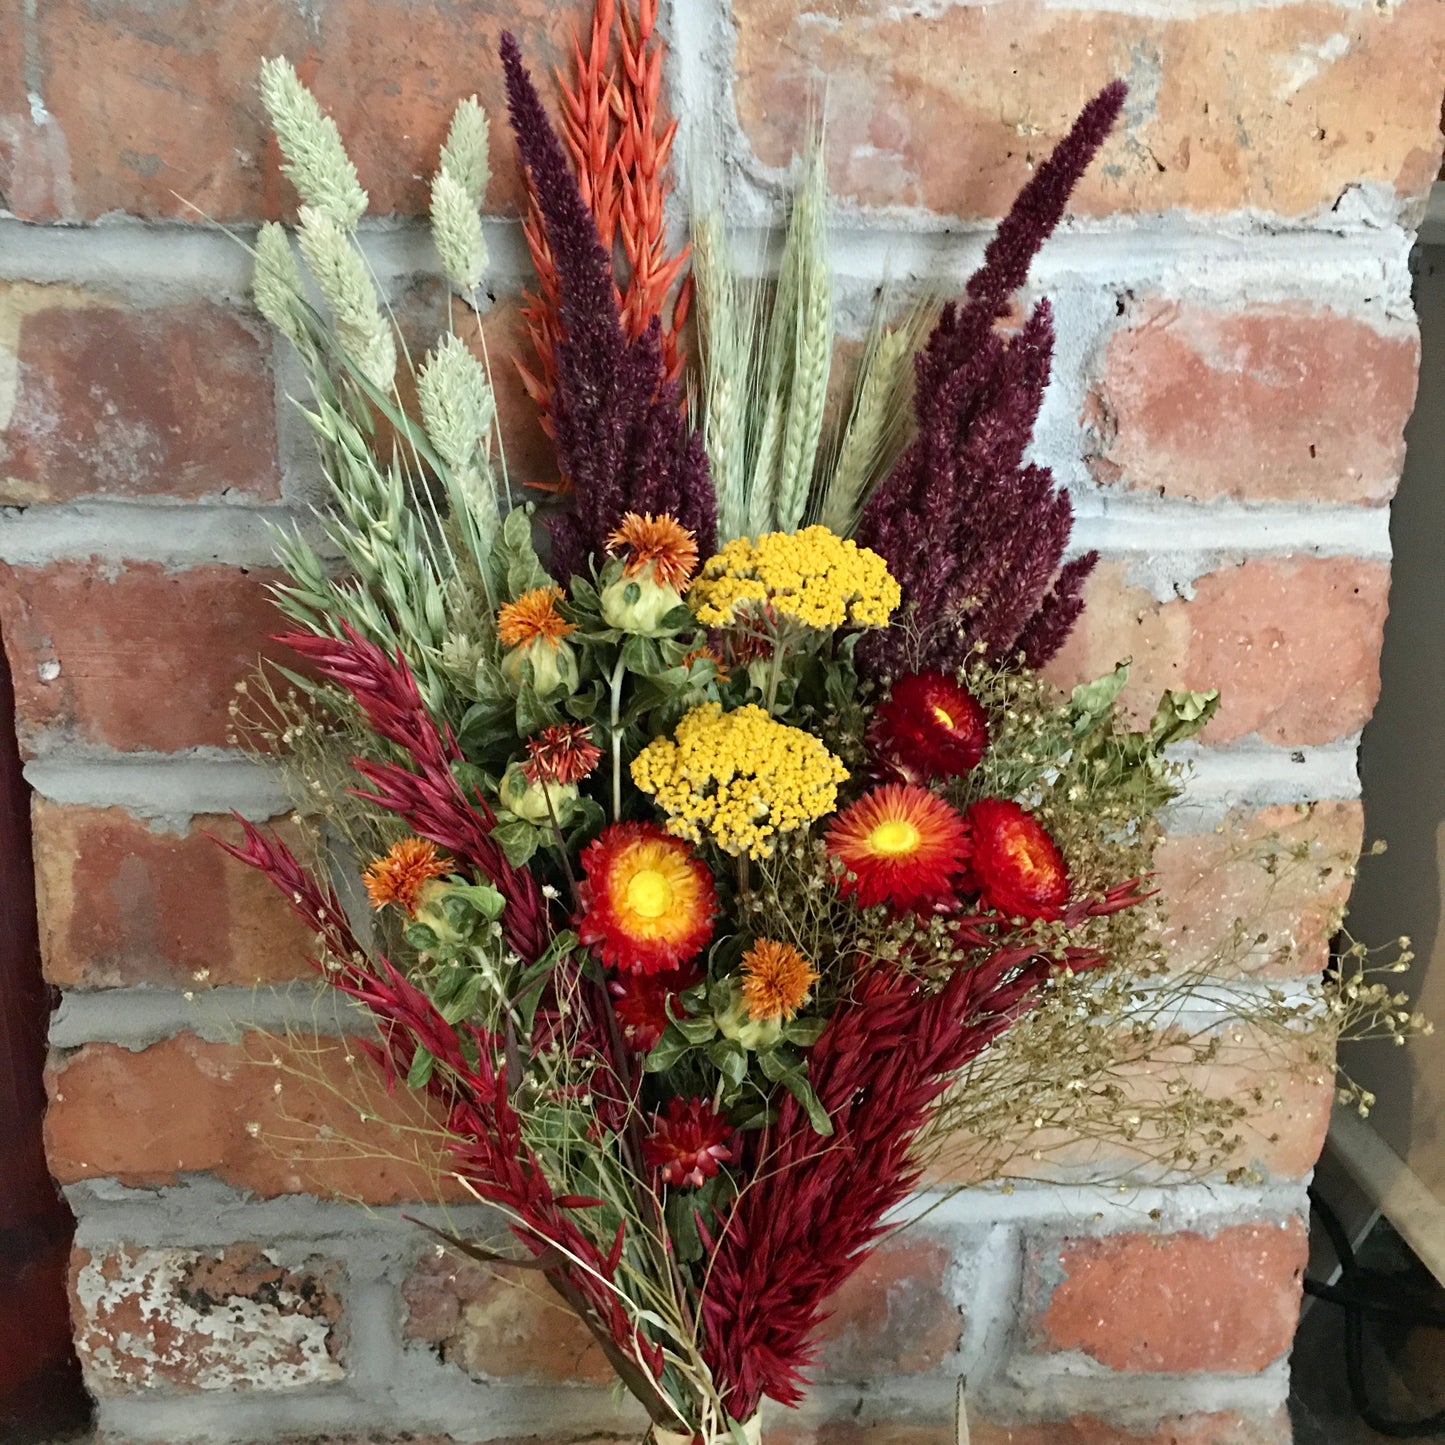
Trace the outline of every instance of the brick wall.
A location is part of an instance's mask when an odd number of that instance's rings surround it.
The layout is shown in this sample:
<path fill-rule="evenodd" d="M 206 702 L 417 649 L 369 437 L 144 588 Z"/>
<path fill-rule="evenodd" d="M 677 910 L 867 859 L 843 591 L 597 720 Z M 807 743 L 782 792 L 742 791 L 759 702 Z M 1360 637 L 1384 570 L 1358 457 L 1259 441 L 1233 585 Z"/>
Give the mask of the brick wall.
<path fill-rule="evenodd" d="M 336 114 L 375 203 L 366 243 L 395 304 L 420 325 L 438 303 L 425 238 L 408 223 L 454 98 L 477 90 L 500 123 L 495 37 L 513 25 L 541 74 L 560 58 L 569 14 L 532 0 L 34 0 L 0 9 L 0 273 L 0 612 L 31 780 L 46 973 L 64 994 L 51 1039 L 49 1158 L 80 1219 L 72 1282 L 76 1336 L 107 1441 L 588 1439 L 639 1432 L 578 1328 L 526 1289 L 443 1260 L 400 1213 L 420 1213 L 427 1140 L 413 1102 L 360 1086 L 343 1011 L 311 998 L 285 910 L 201 837 L 229 809 L 272 818 L 280 798 L 226 743 L 232 683 L 267 646 L 268 521 L 285 520 L 318 494 L 303 434 L 284 400 L 296 374 L 248 304 L 245 256 L 192 210 L 242 228 L 287 204 L 252 89 L 258 58 L 285 50 Z M 1126 119 L 1033 276 L 1057 307 L 1059 353 L 1036 448 L 1076 493 L 1079 543 L 1104 552 L 1084 624 L 1055 669 L 1066 683 L 1132 655 L 1141 708 L 1165 685 L 1225 689 L 1165 856 L 1181 956 L 1195 956 L 1248 905 L 1251 879 L 1225 867 L 1203 891 L 1184 882 L 1219 853 L 1218 821 L 1246 833 L 1281 824 L 1328 847 L 1358 844 L 1356 737 L 1373 706 L 1389 576 L 1388 516 L 1418 357 L 1405 258 L 1424 192 L 1438 169 L 1445 12 L 1432 0 L 1185 0 L 885 6 L 875 0 L 674 0 L 669 81 L 690 142 L 720 156 L 733 221 L 769 225 L 810 92 L 827 77 L 842 309 L 858 319 L 882 275 L 962 281 L 978 260 L 989 224 L 1090 92 L 1117 73 L 1133 85 Z M 771 1425 L 774 1444 L 942 1445 L 958 1376 L 966 1375 L 983 1445 L 1274 1445 L 1289 1435 L 1281 1410 L 1304 1251 L 1304 1184 L 1328 1118 L 1329 1081 L 1283 1068 L 1246 1147 L 1264 1182 L 1235 1188 L 1208 1179 L 1120 1192 L 1030 1182 L 958 1195 L 877 1258 L 846 1290 L 823 1347 L 822 1381 L 804 1415 Z M 497 124 L 492 338 L 509 345 L 524 271 L 514 165 Z M 1274 924 L 1317 947 L 1331 898 L 1307 890 L 1279 905 Z M 510 451 L 522 471 L 547 465 L 531 429 Z M 452 1220 L 486 1227 L 463 1200 Z"/>

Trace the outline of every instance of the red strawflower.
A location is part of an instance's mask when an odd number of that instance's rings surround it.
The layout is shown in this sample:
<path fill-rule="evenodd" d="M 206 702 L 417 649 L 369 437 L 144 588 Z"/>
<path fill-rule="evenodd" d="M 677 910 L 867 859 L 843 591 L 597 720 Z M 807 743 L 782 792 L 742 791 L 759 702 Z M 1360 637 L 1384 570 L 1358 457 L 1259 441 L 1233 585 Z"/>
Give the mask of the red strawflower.
<path fill-rule="evenodd" d="M 586 876 L 579 886 L 580 910 L 576 924 L 581 942 L 595 948 L 605 963 L 621 971 L 650 974 L 672 969 L 696 956 L 710 939 L 717 901 L 711 873 L 689 846 L 653 823 L 613 823 L 583 851 L 580 861 Z"/>
<path fill-rule="evenodd" d="M 675 1186 L 699 1187 L 718 1174 L 721 1164 L 733 1158 L 728 1144 L 733 1130 L 724 1116 L 705 1098 L 686 1099 L 675 1097 L 667 1102 L 665 1114 L 654 1115 L 654 1131 L 643 1143 L 644 1161 L 660 1171 L 663 1182 Z"/>
<path fill-rule="evenodd" d="M 702 974 L 695 964 L 651 974 L 624 974 L 612 979 L 609 984 L 614 1009 L 625 1043 L 638 1054 L 649 1052 L 660 1040 L 668 1022 L 668 1007 L 670 999 L 701 981 Z"/>
<path fill-rule="evenodd" d="M 968 836 L 963 821 L 951 806 L 925 788 L 910 784 L 888 784 L 867 794 L 837 816 L 827 834 L 827 848 L 850 872 L 838 884 L 843 895 L 855 894 L 862 907 L 887 902 L 902 907 L 932 905 L 953 895 L 954 881 L 968 859 Z"/>
<path fill-rule="evenodd" d="M 592 743 L 590 726 L 580 723 L 550 725 L 525 743 L 529 760 L 522 765 L 523 775 L 529 783 L 571 784 L 581 781 L 593 771 L 602 755 L 601 750 Z"/>
<path fill-rule="evenodd" d="M 1066 861 L 1049 833 L 1026 808 L 1008 799 L 987 798 L 970 805 L 965 815 L 972 846 L 971 870 L 984 902 L 1001 913 L 1032 919 L 1059 919 L 1072 894 Z"/>
<path fill-rule="evenodd" d="M 978 763 L 988 745 L 987 718 L 981 705 L 960 683 L 942 672 L 930 671 L 901 676 L 894 684 L 889 699 L 878 706 L 872 734 L 879 764 L 905 781 L 924 782 L 931 778 L 968 774 Z"/>

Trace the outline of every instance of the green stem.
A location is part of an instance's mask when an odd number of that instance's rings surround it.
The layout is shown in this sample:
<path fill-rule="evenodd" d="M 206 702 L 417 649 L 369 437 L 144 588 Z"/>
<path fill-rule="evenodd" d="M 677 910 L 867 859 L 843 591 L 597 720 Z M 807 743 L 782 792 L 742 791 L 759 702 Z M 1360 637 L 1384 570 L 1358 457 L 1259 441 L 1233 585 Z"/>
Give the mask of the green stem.
<path fill-rule="evenodd" d="M 775 637 L 765 693 L 765 708 L 770 717 L 774 715 L 776 697 L 782 674 L 782 666 L 787 650 L 787 642 L 781 631 Z"/>
<path fill-rule="evenodd" d="M 621 734 L 619 728 L 622 687 L 626 671 L 620 654 L 611 676 L 610 729 L 612 764 L 612 794 L 614 822 L 621 822 Z"/>

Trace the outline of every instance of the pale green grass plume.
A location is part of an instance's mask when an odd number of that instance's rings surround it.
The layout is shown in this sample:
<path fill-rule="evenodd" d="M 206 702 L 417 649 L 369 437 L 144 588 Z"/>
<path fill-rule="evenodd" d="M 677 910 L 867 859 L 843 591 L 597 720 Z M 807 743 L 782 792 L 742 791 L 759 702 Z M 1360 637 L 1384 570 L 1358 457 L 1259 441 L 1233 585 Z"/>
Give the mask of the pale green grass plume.
<path fill-rule="evenodd" d="M 260 75 L 261 95 L 286 161 L 283 167 L 304 203 L 327 215 L 342 231 L 351 232 L 365 211 L 368 199 L 343 145 L 334 121 L 325 114 L 286 58 L 263 60 Z"/>
<path fill-rule="evenodd" d="M 475 95 L 458 104 L 440 155 L 439 171 L 448 175 L 461 186 L 475 207 L 481 207 L 490 178 L 489 147 L 489 122 Z"/>
<path fill-rule="evenodd" d="M 379 390 L 390 391 L 396 367 L 396 347 L 391 325 L 381 312 L 379 296 L 363 257 L 329 213 L 306 204 L 301 207 L 298 235 L 301 251 L 331 312 L 337 340 L 347 359 Z"/>

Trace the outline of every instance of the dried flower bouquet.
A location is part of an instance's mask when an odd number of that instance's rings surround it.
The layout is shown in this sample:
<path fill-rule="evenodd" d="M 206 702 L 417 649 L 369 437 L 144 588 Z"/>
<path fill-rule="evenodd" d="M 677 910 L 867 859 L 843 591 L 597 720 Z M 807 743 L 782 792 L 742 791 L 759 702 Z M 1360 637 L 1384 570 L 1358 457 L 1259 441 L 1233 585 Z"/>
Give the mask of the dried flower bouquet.
<path fill-rule="evenodd" d="M 277 540 L 290 581 L 275 592 L 303 667 L 245 704 L 319 840 L 306 863 L 254 825 L 234 854 L 272 877 L 315 933 L 322 977 L 375 1015 L 374 1056 L 394 1085 L 426 1093 L 446 1123 L 447 1167 L 500 1216 L 509 1246 L 452 1241 L 475 1258 L 535 1269 L 584 1322 L 663 1440 L 756 1440 L 761 1401 L 798 1402 L 828 1301 L 940 1160 L 985 1181 L 1046 1138 L 1125 1138 L 1164 1168 L 1233 1167 L 1241 1105 L 1180 1078 L 1150 1103 L 1130 1098 L 1120 1075 L 1166 1054 L 1209 1060 L 1220 1040 L 1180 1022 L 1197 983 L 1167 972 L 1146 898 L 1159 814 L 1178 786 L 1165 750 L 1209 721 L 1215 694 L 1167 693 L 1146 729 L 1130 728 L 1116 705 L 1128 668 L 1063 696 L 1037 675 L 1076 621 L 1093 554 L 1066 560 L 1071 504 L 1025 453 L 1050 370 L 1052 331 L 1047 302 L 1014 329 L 1002 324 L 1031 261 L 1123 104 L 1122 84 L 1102 91 L 1020 195 L 961 299 L 874 329 L 849 413 L 831 436 L 824 403 L 833 341 L 822 168 L 814 154 L 795 202 L 776 288 L 742 279 L 714 215 L 698 220 L 689 281 L 661 223 L 671 131 L 661 120 L 653 3 L 626 21 L 612 62 L 613 5 L 603 0 L 564 113 L 573 171 L 510 37 L 502 45 L 510 117 L 534 202 L 526 230 L 540 278 L 527 313 L 538 357 L 514 360 L 544 412 L 564 482 L 545 514 L 549 546 L 535 550 L 533 509 L 506 492 L 478 326 L 489 127 L 475 100 L 459 106 L 432 185 L 432 229 L 459 320 L 418 363 L 405 354 L 355 238 L 367 200 L 334 127 L 283 60 L 263 66 L 263 93 L 301 201 L 297 237 L 311 292 L 283 229 L 266 225 L 255 243 L 257 303 L 297 348 L 314 391 L 306 410 L 334 498 L 319 541 L 296 531 Z M 1354 977 L 1304 995 L 1240 994 L 1252 1023 L 1327 1071 L 1342 1019 L 1392 1019 L 1390 995 Z M 695 281 L 701 357 L 689 370 L 680 331 Z"/>

